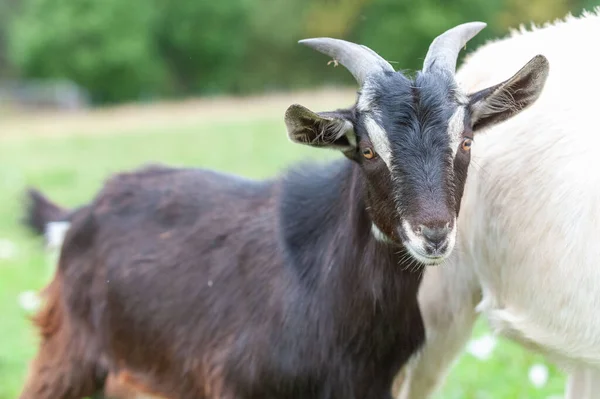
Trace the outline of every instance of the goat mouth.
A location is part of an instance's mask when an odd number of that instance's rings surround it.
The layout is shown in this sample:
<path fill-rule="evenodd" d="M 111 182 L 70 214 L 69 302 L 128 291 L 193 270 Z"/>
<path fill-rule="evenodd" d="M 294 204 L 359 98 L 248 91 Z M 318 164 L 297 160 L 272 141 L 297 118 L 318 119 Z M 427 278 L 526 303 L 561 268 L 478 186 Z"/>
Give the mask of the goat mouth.
<path fill-rule="evenodd" d="M 436 266 L 441 264 L 447 259 L 447 255 L 433 256 L 425 255 L 420 253 L 413 249 L 410 245 L 405 243 L 405 246 L 412 257 L 422 264 L 426 266 Z"/>
<path fill-rule="evenodd" d="M 442 254 L 431 255 L 425 254 L 410 241 L 408 240 L 403 240 L 404 247 L 413 258 L 420 263 L 425 266 L 436 266 L 442 264 L 449 256 L 452 251 L 450 247 Z"/>
<path fill-rule="evenodd" d="M 455 243 L 455 229 L 451 232 L 446 242 L 441 250 L 429 251 L 425 251 L 426 244 L 424 240 L 414 234 L 408 234 L 407 229 L 411 228 L 407 223 L 407 225 L 397 229 L 398 234 L 404 247 L 410 256 L 424 266 L 436 266 L 442 264 L 449 258 L 453 251 Z"/>

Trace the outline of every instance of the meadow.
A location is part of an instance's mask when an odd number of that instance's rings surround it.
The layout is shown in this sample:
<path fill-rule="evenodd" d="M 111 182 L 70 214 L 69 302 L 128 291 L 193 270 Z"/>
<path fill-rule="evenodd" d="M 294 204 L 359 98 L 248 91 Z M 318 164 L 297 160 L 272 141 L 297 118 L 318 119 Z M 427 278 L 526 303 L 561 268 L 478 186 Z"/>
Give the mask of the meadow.
<path fill-rule="evenodd" d="M 76 206 L 90 200 L 110 174 L 152 162 L 184 166 L 208 167 L 256 178 L 271 176 L 296 160 L 309 158 L 317 162 L 336 157 L 336 153 L 305 148 L 292 144 L 286 139 L 283 115 L 288 105 L 297 102 L 316 110 L 327 110 L 352 104 L 354 94 L 350 90 L 323 90 L 318 92 L 301 92 L 293 94 L 243 98 L 193 100 L 170 104 L 134 105 L 73 113 L 57 112 L 6 114 L 0 116 L 0 399 L 13 399 L 17 397 L 27 370 L 27 363 L 36 351 L 37 338 L 27 319 L 36 306 L 34 294 L 51 278 L 54 266 L 44 251 L 42 240 L 29 233 L 20 223 L 24 206 L 24 190 L 29 186 L 38 187 L 55 201 L 66 206 Z M 436 398 L 443 399 L 538 399 L 561 398 L 565 376 L 557 369 L 547 364 L 541 356 L 528 353 L 513 343 L 491 337 L 485 322 L 479 321 L 468 349 L 460 358 Z"/>

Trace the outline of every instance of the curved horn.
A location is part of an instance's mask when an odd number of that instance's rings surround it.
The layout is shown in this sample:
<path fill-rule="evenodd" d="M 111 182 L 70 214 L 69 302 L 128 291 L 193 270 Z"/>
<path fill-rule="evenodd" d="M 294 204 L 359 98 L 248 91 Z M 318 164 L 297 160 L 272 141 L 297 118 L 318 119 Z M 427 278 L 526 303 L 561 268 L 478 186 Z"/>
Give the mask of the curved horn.
<path fill-rule="evenodd" d="M 328 38 L 313 38 L 309 39 L 300 40 L 299 43 L 305 45 L 331 57 L 347 68 L 361 86 L 362 86 L 367 76 L 373 73 L 385 71 L 389 71 L 394 72 L 393 67 L 384 59 L 372 50 L 365 46 L 338 39 Z"/>
<path fill-rule="evenodd" d="M 445 70 L 450 71 L 453 75 L 455 72 L 457 59 L 460 51 L 466 44 L 470 40 L 488 25 L 482 22 L 469 22 L 457 26 L 443 33 L 434 39 L 430 46 L 424 61 L 422 72 L 427 72 L 434 68 L 441 70 Z"/>

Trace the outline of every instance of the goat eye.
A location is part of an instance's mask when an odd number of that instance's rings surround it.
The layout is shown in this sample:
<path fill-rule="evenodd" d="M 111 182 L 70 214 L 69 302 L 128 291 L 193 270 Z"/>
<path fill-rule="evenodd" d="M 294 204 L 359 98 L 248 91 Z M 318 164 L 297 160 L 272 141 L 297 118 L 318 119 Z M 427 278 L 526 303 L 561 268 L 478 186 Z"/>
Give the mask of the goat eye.
<path fill-rule="evenodd" d="M 462 143 L 461 146 L 463 150 L 464 151 L 468 151 L 471 149 L 472 143 L 472 139 L 466 138 L 465 138 Z"/>
<path fill-rule="evenodd" d="M 375 157 L 375 153 L 374 152 L 371 148 L 367 147 L 368 148 L 364 148 L 362 151 L 363 156 L 367 159 L 372 159 Z"/>

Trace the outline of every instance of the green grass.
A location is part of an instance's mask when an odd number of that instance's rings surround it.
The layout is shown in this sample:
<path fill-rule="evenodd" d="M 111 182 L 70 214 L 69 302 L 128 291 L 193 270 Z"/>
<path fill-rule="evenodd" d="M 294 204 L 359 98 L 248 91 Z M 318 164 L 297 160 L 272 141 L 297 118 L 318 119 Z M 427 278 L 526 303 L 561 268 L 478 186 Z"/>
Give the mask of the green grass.
<path fill-rule="evenodd" d="M 18 295 L 25 290 L 38 290 L 49 280 L 53 268 L 43 251 L 41 241 L 31 236 L 17 222 L 22 213 L 22 193 L 27 185 L 37 186 L 59 203 L 72 207 L 88 201 L 100 187 L 104 179 L 113 172 L 135 167 L 146 162 L 157 161 L 177 165 L 189 165 L 210 167 L 258 178 L 273 174 L 293 161 L 306 156 L 321 159 L 332 157 L 333 153 L 308 149 L 290 144 L 285 137 L 283 126 L 279 119 L 267 119 L 249 124 L 213 123 L 176 130 L 98 136 L 80 135 L 57 138 L 25 137 L 0 140 L 0 239 L 9 240 L 17 247 L 14 256 L 0 261 L 0 399 L 12 399 L 17 397 L 25 374 L 28 360 L 35 354 L 37 339 L 27 319 L 27 313 L 19 306 Z M 530 354 L 511 343 L 501 340 L 490 360 L 481 361 L 468 354 L 461 357 L 438 397 L 451 399 L 466 398 L 480 399 L 495 398 L 548 398 L 562 393 L 564 380 L 562 375 L 550 366 L 550 379 L 545 387 L 538 389 L 532 386 L 528 379 L 528 370 L 535 363 L 545 363 L 540 356 Z M 476 336 L 488 333 L 483 322 L 479 322 L 475 331 Z"/>

